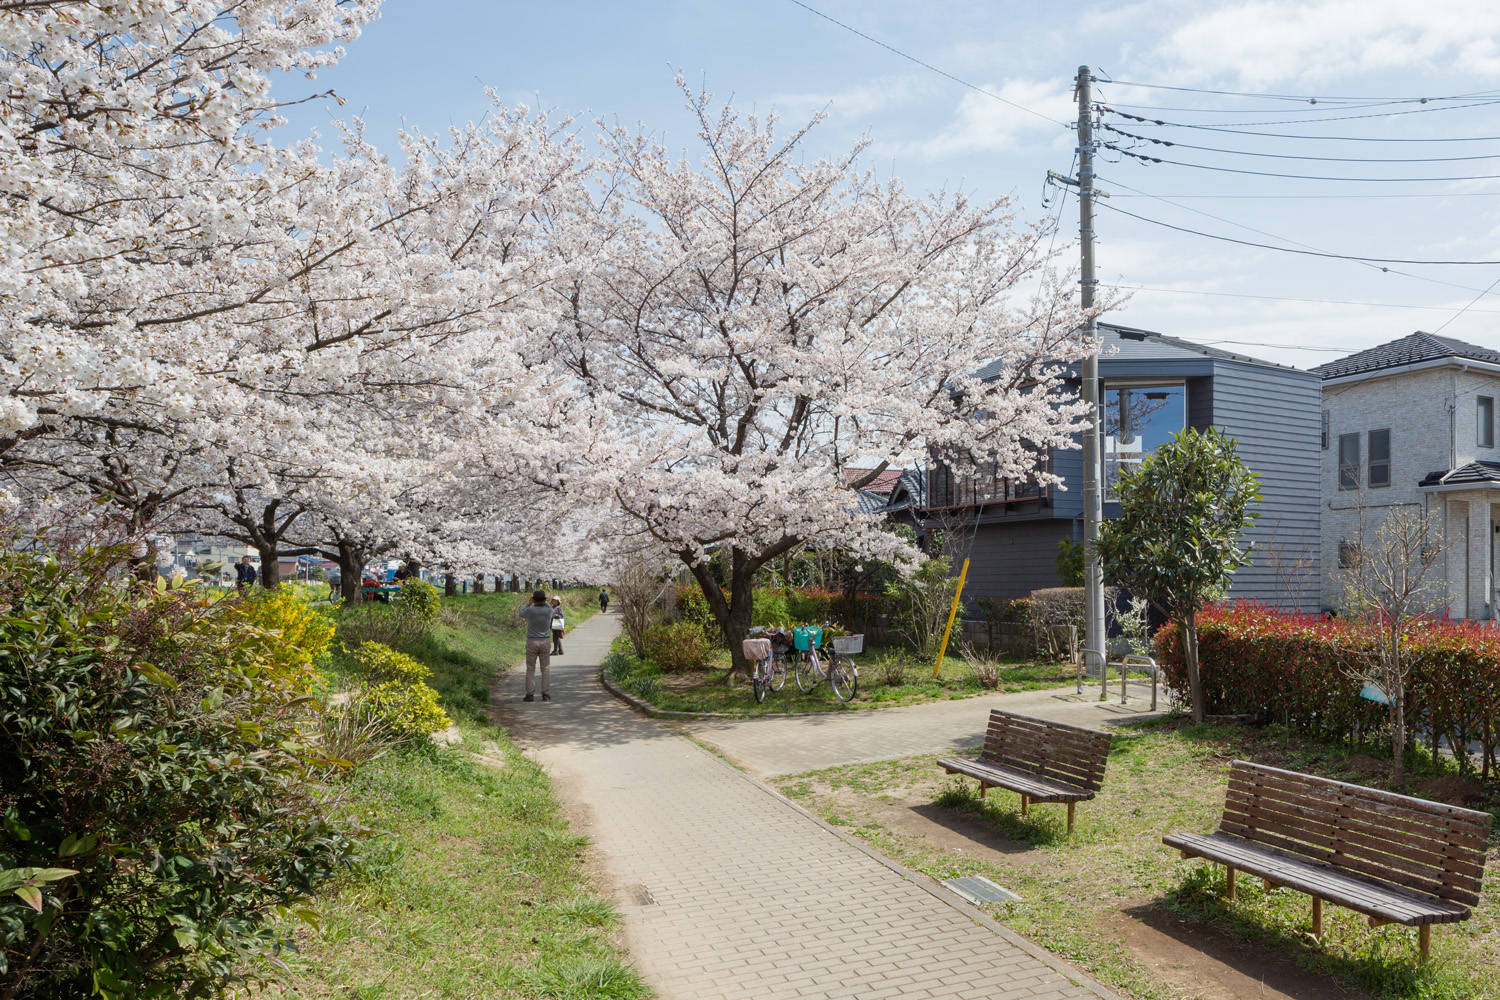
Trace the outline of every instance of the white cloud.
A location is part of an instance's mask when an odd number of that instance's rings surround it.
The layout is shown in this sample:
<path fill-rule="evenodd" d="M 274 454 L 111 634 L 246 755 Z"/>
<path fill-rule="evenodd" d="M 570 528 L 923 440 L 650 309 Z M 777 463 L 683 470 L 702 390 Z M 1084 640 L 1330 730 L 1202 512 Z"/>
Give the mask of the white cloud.
<path fill-rule="evenodd" d="M 932 76 L 919 74 L 907 74 L 881 77 L 837 92 L 786 92 L 771 95 L 765 100 L 789 121 L 797 121 L 825 111 L 832 117 L 862 119 L 904 107 L 931 95 L 936 88 Z"/>
<path fill-rule="evenodd" d="M 960 101 L 950 122 L 932 137 L 909 144 L 909 150 L 930 158 L 978 152 L 1011 152 L 1020 138 L 1052 134 L 1071 144 L 1071 132 L 1059 125 L 978 92 L 970 91 Z M 1072 92 L 1054 80 L 1011 80 L 999 86 L 984 86 L 986 90 L 1058 122 L 1070 122 L 1077 116 Z"/>
<path fill-rule="evenodd" d="M 1232 73 L 1243 86 L 1269 86 L 1294 82 L 1321 82 L 1361 73 L 1417 68 L 1449 71 L 1468 76 L 1492 78 L 1500 75 L 1500 7 L 1491 0 L 1446 0 L 1417 4 L 1406 0 L 1259 0 L 1224 6 L 1182 23 L 1155 52 L 1183 83 L 1211 81 Z"/>

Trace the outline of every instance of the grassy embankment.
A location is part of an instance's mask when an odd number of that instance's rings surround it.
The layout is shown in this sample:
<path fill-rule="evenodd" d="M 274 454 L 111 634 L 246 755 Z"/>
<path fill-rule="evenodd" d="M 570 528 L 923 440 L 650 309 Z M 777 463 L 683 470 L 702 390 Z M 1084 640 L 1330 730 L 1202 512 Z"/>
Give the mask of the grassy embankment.
<path fill-rule="evenodd" d="M 1365 784 L 1380 785 L 1386 764 L 1377 758 L 1267 729 L 1188 725 L 1170 719 L 1129 727 L 1115 740 L 1104 788 L 1095 800 L 1079 805 L 1076 833 L 1065 836 L 1063 807 L 1040 805 L 1022 819 L 1015 796 L 996 788 L 981 802 L 970 782 L 944 776 L 932 756 L 834 768 L 775 780 L 784 793 L 914 869 L 942 878 L 979 873 L 1020 894 L 1021 901 L 987 907 L 997 919 L 1086 969 L 1113 988 L 1143 1000 L 1175 1000 L 1203 996 L 1259 996 L 1260 982 L 1301 983 L 1288 995 L 1371 996 L 1393 1000 L 1474 1000 L 1500 997 L 1500 829 L 1492 839 L 1482 900 L 1469 922 L 1437 927 L 1433 936 L 1434 961 L 1425 969 L 1417 964 L 1416 929 L 1390 926 L 1372 930 L 1360 914 L 1328 906 L 1322 942 L 1310 938 L 1310 904 L 1307 896 L 1242 877 L 1235 902 L 1223 899 L 1224 869 L 1199 861 L 1185 861 L 1159 841 L 1171 830 L 1210 832 L 1219 822 L 1230 760 L 1242 758 Z M 1470 789 L 1453 777 L 1427 777 L 1409 790 L 1425 797 L 1450 797 Z M 1225 993 L 1230 976 L 1244 979 L 1246 993 Z M 1320 982 L 1327 992 L 1309 993 L 1302 988 Z"/>
<path fill-rule="evenodd" d="M 570 829 L 544 772 L 520 753 L 501 730 L 490 725 L 485 712 L 491 675 L 517 661 L 525 645 L 512 611 L 523 595 L 488 593 L 444 600 L 444 623 L 430 637 L 403 647 L 434 671 L 430 682 L 464 737 L 461 746 L 388 757 L 363 767 L 344 790 L 346 811 L 379 832 L 371 842 L 369 867 L 319 904 L 321 929 L 303 933 L 280 988 L 285 996 L 347 1000 L 405 1000 L 409 998 L 638 998 L 650 994 L 624 960 L 614 938 L 617 915 L 590 878 L 586 842 Z M 567 600 L 570 622 L 577 625 L 595 608 L 592 591 L 576 591 Z"/>

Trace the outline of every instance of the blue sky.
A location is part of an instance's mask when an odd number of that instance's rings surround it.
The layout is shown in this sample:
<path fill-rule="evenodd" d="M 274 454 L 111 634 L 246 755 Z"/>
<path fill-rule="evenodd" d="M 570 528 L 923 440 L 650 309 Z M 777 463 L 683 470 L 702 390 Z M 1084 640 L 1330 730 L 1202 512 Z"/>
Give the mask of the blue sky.
<path fill-rule="evenodd" d="M 1049 4 L 808 0 L 816 9 L 1040 115 L 1030 115 L 916 65 L 786 0 L 608 3 L 561 0 L 550 3 L 388 0 L 382 16 L 316 84 L 337 89 L 346 107 L 324 102 L 295 109 L 288 132 L 304 133 L 339 115 L 364 115 L 372 138 L 391 147 L 403 122 L 430 131 L 485 114 L 485 86 L 512 102 L 642 125 L 674 145 L 690 146 L 693 134 L 673 82 L 674 70 L 743 107 L 780 112 L 790 128 L 820 109 L 829 116 L 809 140 L 811 154 L 833 154 L 868 136 L 866 165 L 916 191 L 948 186 L 982 197 L 1013 196 L 1023 217 L 1041 217 L 1045 171 L 1068 171 L 1074 144 L 1070 132 L 1044 117 L 1072 122 L 1072 77 L 1084 62 L 1112 78 L 1190 88 L 1321 96 L 1319 103 L 1102 85 L 1105 100 L 1186 110 L 1137 112 L 1177 123 L 1237 127 L 1237 122 L 1288 121 L 1288 126 L 1251 125 L 1242 134 L 1136 125 L 1111 116 L 1115 127 L 1242 153 L 1151 147 L 1155 156 L 1230 168 L 1334 176 L 1333 182 L 1260 177 L 1109 157 L 1098 169 L 1111 206 L 1162 222 L 1252 241 L 1301 244 L 1338 253 L 1431 260 L 1500 260 L 1500 182 L 1491 179 L 1440 183 L 1355 181 L 1355 177 L 1500 175 L 1500 142 L 1353 142 L 1348 137 L 1410 140 L 1500 135 L 1500 104 L 1475 100 L 1351 107 L 1337 97 L 1416 98 L 1500 91 L 1500 4 L 1467 0 L 1343 0 Z M 1456 313 L 1500 277 L 1500 262 L 1486 266 L 1364 265 L 1236 246 L 1100 210 L 1098 260 L 1102 280 L 1139 289 L 1109 318 L 1304 368 L 1421 328 L 1500 348 L 1500 285 L 1455 319 Z M 1495 157 L 1405 164 L 1277 159 L 1291 155 L 1370 158 Z M 1076 202 L 1064 204 L 1065 239 L 1076 234 Z M 1273 137 L 1264 132 L 1347 137 L 1336 141 Z M 306 92 L 305 81 L 288 80 L 284 95 Z M 1382 116 L 1312 123 L 1305 118 Z"/>

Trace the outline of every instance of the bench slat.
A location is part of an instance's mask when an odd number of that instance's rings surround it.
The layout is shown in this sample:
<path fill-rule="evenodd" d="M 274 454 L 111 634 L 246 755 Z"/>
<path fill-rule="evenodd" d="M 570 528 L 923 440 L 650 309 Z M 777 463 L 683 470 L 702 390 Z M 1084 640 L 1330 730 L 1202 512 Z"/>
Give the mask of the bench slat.
<path fill-rule="evenodd" d="M 937 763 L 949 773 L 961 773 L 993 786 L 1003 787 L 1024 795 L 1036 802 L 1067 802 L 1085 801 L 1094 798 L 1094 792 L 1040 779 L 1033 775 L 988 765 L 982 762 L 956 759 L 940 759 Z"/>
<path fill-rule="evenodd" d="M 1370 819 L 1396 830 L 1422 834 L 1438 828 L 1471 838 L 1476 846 L 1483 846 L 1490 822 L 1489 814 L 1431 802 L 1437 809 L 1427 810 L 1408 807 L 1390 799 L 1404 799 L 1415 804 L 1426 801 L 1308 775 L 1308 781 L 1296 781 L 1285 777 L 1290 773 L 1250 764 L 1246 769 L 1231 769 L 1232 789 L 1273 796 L 1299 797 L 1309 802 L 1326 803 L 1336 795 L 1350 800 L 1349 807 Z"/>
<path fill-rule="evenodd" d="M 1273 883 L 1317 896 L 1362 913 L 1405 925 L 1456 922 L 1469 916 L 1468 908 L 1458 903 L 1424 898 L 1403 889 L 1364 879 L 1302 857 L 1224 834 L 1174 834 L 1163 838 L 1163 842 L 1175 848 L 1268 879 Z"/>
<path fill-rule="evenodd" d="M 1015 715 L 997 709 L 990 712 L 981 759 L 990 763 L 1090 791 L 1097 791 L 1102 784 L 1110 741 L 1109 735 L 1067 725 Z"/>

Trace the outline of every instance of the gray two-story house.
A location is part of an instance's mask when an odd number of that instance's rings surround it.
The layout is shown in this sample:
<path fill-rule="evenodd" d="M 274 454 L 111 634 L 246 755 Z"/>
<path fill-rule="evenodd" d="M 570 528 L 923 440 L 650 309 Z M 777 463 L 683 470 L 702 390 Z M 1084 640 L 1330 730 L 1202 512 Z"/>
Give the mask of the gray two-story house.
<path fill-rule="evenodd" d="M 1105 518 L 1119 515 L 1110 491 L 1121 470 L 1140 463 L 1153 449 L 1185 427 L 1217 427 L 1237 440 L 1240 455 L 1259 478 L 1262 498 L 1246 540 L 1253 545 L 1252 563 L 1236 573 L 1230 597 L 1259 600 L 1286 610 L 1318 611 L 1321 549 L 1317 481 L 1320 457 L 1320 379 L 1314 374 L 1147 331 L 1101 323 L 1102 452 Z M 1039 455 L 1038 465 L 1061 477 L 1062 486 L 998 479 L 981 469 L 936 465 L 904 479 L 892 495 L 892 505 L 917 509 L 924 526 L 944 529 L 951 538 L 972 537 L 966 598 L 1011 598 L 1060 583 L 1056 566 L 1060 539 L 1082 540 L 1082 448 Z"/>
<path fill-rule="evenodd" d="M 1449 612 L 1456 618 L 1495 619 L 1500 600 L 1496 569 L 1500 560 L 1500 351 L 1421 331 L 1314 368 L 1322 380 L 1323 420 L 1321 477 L 1323 604 L 1336 610 L 1342 603 L 1341 567 L 1348 567 L 1362 543 L 1394 509 L 1422 510 L 1443 533 L 1441 561 L 1434 569 Z"/>

